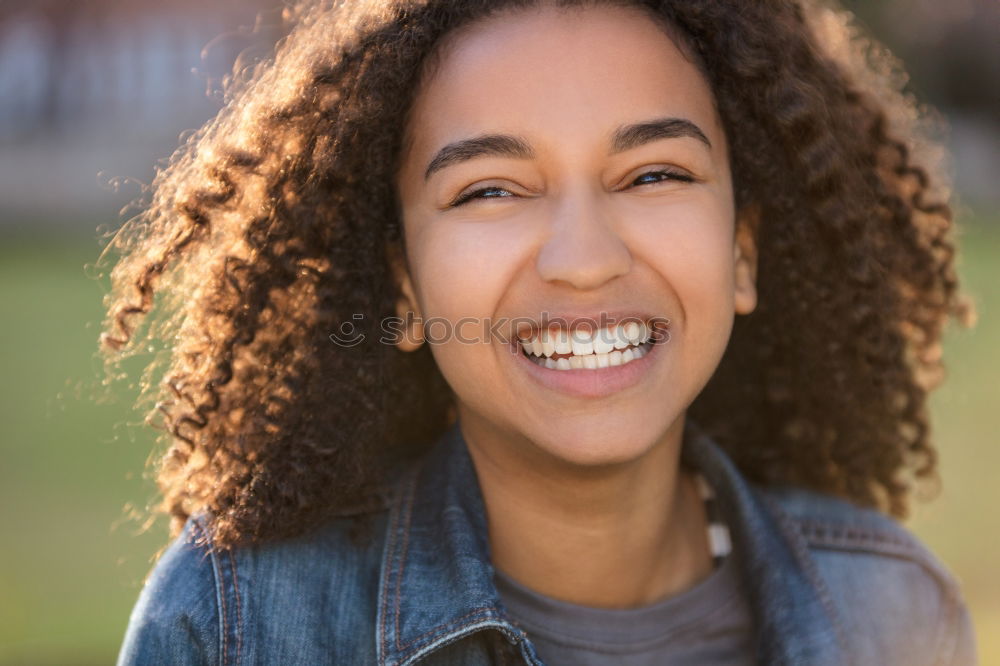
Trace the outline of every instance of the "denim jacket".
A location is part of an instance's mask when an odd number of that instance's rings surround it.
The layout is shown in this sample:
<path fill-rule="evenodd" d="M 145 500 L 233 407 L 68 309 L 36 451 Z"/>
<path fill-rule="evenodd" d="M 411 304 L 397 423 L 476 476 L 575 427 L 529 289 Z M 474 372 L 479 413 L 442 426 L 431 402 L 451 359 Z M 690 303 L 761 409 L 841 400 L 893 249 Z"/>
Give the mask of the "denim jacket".
<path fill-rule="evenodd" d="M 367 544 L 355 547 L 349 539 L 350 515 L 343 515 L 310 535 L 267 545 L 226 550 L 210 548 L 201 518 L 192 518 L 155 566 L 132 613 L 118 664 L 318 664 L 398 666 L 414 665 L 542 664 L 529 637 L 508 618 L 492 580 L 485 509 L 474 468 L 457 422 L 419 463 L 396 475 L 381 504 L 361 510 L 372 514 L 375 528 Z M 764 488 L 747 482 L 715 441 L 688 418 L 681 457 L 703 473 L 716 492 L 720 509 L 730 528 L 743 590 L 753 612 L 757 663 L 764 665 L 965 666 L 977 663 L 972 624 L 955 578 L 914 536 L 887 515 L 828 496 L 792 487 Z"/>

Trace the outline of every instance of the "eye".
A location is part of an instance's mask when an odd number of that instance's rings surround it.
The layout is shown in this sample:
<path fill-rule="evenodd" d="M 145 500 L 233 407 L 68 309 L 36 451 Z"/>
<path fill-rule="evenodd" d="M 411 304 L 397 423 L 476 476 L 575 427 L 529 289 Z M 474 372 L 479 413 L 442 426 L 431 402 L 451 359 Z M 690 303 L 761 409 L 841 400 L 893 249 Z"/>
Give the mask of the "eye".
<path fill-rule="evenodd" d="M 511 197 L 515 195 L 508 190 L 497 186 L 487 186 L 462 194 L 448 205 L 453 208 L 462 205 L 473 199 L 487 199 Z"/>
<path fill-rule="evenodd" d="M 633 186 L 638 186 L 658 183 L 668 180 L 672 180 L 689 183 L 694 182 L 694 178 L 688 174 L 673 170 L 661 169 L 646 172 L 638 176 L 631 184 Z"/>

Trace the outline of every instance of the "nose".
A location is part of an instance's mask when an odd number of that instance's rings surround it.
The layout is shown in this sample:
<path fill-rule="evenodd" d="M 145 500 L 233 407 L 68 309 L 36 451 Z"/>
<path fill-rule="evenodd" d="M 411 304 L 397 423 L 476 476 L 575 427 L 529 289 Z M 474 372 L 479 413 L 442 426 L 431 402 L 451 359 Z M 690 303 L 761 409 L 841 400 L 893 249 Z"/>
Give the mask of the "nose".
<path fill-rule="evenodd" d="M 628 248 L 614 228 L 613 221 L 597 196 L 582 195 L 565 197 L 550 219 L 550 234 L 542 246 L 537 256 L 536 265 L 540 277 L 547 282 L 562 282 L 581 290 L 594 289 L 615 278 L 627 274 L 631 268 L 632 258 Z"/>

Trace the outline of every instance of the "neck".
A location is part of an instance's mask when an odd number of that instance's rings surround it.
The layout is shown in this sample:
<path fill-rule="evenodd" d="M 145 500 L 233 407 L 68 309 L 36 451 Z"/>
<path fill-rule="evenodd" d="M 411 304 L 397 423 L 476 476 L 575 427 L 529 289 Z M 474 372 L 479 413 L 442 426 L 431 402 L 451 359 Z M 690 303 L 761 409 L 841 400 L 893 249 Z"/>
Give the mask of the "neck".
<path fill-rule="evenodd" d="M 683 417 L 638 460 L 599 469 L 568 466 L 562 461 L 547 460 L 533 445 L 535 455 L 472 419 L 462 418 L 463 435 L 474 463 L 487 512 L 491 558 L 495 568 L 536 592 L 567 602 L 601 608 L 627 608 L 646 605 L 681 592 L 707 576 L 712 567 L 705 535 L 706 516 L 691 473 L 679 464 Z"/>

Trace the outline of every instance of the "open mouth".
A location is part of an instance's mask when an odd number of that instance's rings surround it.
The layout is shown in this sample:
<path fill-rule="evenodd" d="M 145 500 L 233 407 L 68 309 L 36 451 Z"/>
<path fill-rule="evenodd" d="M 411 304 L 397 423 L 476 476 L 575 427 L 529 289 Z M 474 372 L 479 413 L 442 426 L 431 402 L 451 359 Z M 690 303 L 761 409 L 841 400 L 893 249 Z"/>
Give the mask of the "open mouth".
<path fill-rule="evenodd" d="M 646 324 L 633 321 L 596 330 L 592 332 L 578 329 L 571 332 L 563 328 L 545 329 L 533 333 L 529 338 L 519 339 L 521 352 L 532 362 L 542 367 L 555 370 L 597 369 L 624 365 L 643 357 L 651 350 L 654 343 L 652 329 Z"/>

